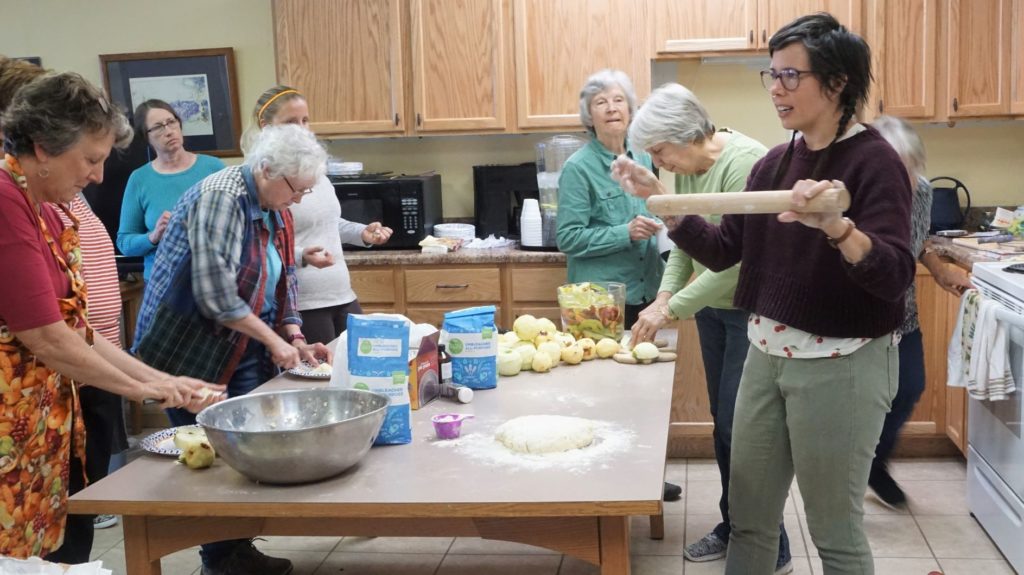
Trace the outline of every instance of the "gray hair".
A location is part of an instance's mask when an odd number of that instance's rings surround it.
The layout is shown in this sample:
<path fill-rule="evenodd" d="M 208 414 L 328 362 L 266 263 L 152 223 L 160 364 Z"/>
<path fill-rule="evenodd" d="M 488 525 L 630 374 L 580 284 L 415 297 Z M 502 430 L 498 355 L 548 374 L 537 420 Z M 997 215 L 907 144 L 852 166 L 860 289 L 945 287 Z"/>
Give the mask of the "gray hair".
<path fill-rule="evenodd" d="M 597 94 L 616 86 L 622 89 L 626 97 L 631 119 L 636 107 L 636 95 L 630 78 L 623 71 L 610 69 L 603 69 L 591 75 L 586 81 L 580 93 L 580 99 L 579 103 L 581 123 L 591 134 L 595 134 L 593 119 L 590 109 L 591 102 Z"/>
<path fill-rule="evenodd" d="M 288 124 L 277 126 L 268 126 L 255 135 L 250 148 L 245 157 L 245 163 L 254 171 L 265 168 L 269 178 L 288 177 L 306 177 L 318 179 L 326 173 L 327 153 L 312 132 L 297 125 Z"/>
<path fill-rule="evenodd" d="M 872 125 L 893 148 L 898 154 L 907 167 L 910 175 L 916 179 L 925 178 L 926 155 L 923 143 L 916 131 L 905 121 L 899 118 L 890 116 L 880 116 L 873 121 Z"/>
<path fill-rule="evenodd" d="M 715 128 L 706 110 L 692 91 L 677 83 L 667 83 L 654 90 L 635 115 L 629 130 L 629 140 L 632 145 L 644 150 L 661 143 L 670 143 L 684 145 L 701 142 L 714 134 Z"/>
<path fill-rule="evenodd" d="M 125 115 L 108 101 L 101 91 L 76 72 L 48 73 L 24 85 L 18 90 L 2 118 L 5 151 L 15 156 L 34 155 L 36 144 L 48 155 L 58 156 L 66 152 L 76 144 L 83 135 L 114 134 L 114 146 L 120 149 L 126 148 L 132 140 L 133 132 Z"/>

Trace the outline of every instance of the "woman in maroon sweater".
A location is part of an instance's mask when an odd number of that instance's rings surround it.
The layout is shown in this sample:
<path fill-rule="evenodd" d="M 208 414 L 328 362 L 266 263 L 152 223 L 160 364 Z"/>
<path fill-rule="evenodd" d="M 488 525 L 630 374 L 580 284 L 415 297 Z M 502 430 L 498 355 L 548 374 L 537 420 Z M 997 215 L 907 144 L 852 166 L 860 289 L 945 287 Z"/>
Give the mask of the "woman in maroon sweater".
<path fill-rule="evenodd" d="M 784 128 L 794 131 L 792 142 L 774 149 L 751 171 L 747 190 L 792 189 L 794 208 L 828 188 L 842 184 L 851 192 L 852 204 L 844 214 L 784 212 L 778 215 L 726 215 L 718 227 L 692 215 L 679 220 L 669 235 L 681 248 L 712 270 L 722 270 L 742 261 L 734 305 L 751 312 L 747 330 L 751 345 L 744 368 L 735 415 L 730 481 L 731 532 L 725 573 L 751 575 L 773 573 L 777 551 L 778 527 L 794 472 L 803 496 L 810 532 L 827 574 L 873 574 L 872 556 L 862 527 L 863 503 L 870 465 L 882 425 L 898 386 L 898 329 L 902 319 L 904 294 L 914 275 L 914 259 L 909 248 L 911 192 L 908 175 L 895 151 L 874 130 L 855 121 L 855 109 L 865 101 L 870 80 L 870 52 L 866 43 L 826 13 L 798 18 L 778 31 L 770 40 L 771 68 L 761 75 Z M 612 169 L 641 196 L 664 192 L 652 174 L 620 159 Z"/>

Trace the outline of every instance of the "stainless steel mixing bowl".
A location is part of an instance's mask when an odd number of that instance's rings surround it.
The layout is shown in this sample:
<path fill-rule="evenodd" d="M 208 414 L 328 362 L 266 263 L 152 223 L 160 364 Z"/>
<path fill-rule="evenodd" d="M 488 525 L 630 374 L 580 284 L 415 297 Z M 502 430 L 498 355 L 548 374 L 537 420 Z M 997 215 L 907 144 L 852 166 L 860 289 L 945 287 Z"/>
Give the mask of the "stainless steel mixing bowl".
<path fill-rule="evenodd" d="M 358 462 L 367 452 L 376 438 L 385 417 L 389 399 L 381 394 L 355 389 L 318 388 L 250 394 L 229 399 L 210 406 L 198 414 L 197 421 L 205 430 L 211 444 L 222 459 L 231 467 L 253 480 L 266 483 L 285 484 L 311 482 L 337 475 Z"/>

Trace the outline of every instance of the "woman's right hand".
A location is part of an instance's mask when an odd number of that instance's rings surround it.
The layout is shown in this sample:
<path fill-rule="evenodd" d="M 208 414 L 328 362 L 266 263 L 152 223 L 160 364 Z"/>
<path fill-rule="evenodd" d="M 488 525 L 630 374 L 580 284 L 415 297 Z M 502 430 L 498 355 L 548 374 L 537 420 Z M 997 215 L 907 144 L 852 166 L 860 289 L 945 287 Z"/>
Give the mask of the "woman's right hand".
<path fill-rule="evenodd" d="M 303 249 L 302 255 L 302 259 L 304 263 L 320 269 L 332 266 L 335 262 L 334 257 L 331 253 L 321 246 L 314 246 Z"/>
<path fill-rule="evenodd" d="M 290 369 L 299 366 L 301 360 L 299 350 L 291 344 L 287 343 L 284 339 L 277 337 L 275 342 L 267 348 L 274 364 L 283 369 Z"/>
<path fill-rule="evenodd" d="M 160 241 L 166 230 L 171 215 L 171 211 L 164 211 L 156 223 L 154 230 L 149 233 L 148 236 L 150 241 L 153 245 L 157 245 Z"/>
<path fill-rule="evenodd" d="M 632 195 L 643 198 L 666 193 L 662 184 L 652 171 L 634 161 L 625 155 L 620 155 L 611 163 L 611 178 L 619 183 L 623 190 Z"/>
<path fill-rule="evenodd" d="M 209 384 L 194 378 L 169 376 L 165 378 L 145 383 L 144 388 L 145 399 L 155 399 L 161 402 L 162 407 L 180 407 L 196 413 L 207 406 L 222 400 L 225 386 Z"/>
<path fill-rule="evenodd" d="M 631 241 L 639 241 L 646 240 L 655 235 L 661 229 L 661 224 L 656 220 L 640 215 L 636 215 L 628 224 L 629 236 Z"/>

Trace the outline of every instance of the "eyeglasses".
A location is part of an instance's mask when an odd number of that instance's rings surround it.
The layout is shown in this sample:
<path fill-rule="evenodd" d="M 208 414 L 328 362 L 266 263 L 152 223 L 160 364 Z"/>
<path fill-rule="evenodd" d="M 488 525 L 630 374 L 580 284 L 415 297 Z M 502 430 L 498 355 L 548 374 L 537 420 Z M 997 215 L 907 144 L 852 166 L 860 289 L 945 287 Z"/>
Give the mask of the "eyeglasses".
<path fill-rule="evenodd" d="M 297 196 L 302 197 L 312 193 L 313 192 L 312 187 L 301 191 L 296 189 L 291 183 L 286 176 L 282 176 L 287 185 L 291 188 L 292 193 Z"/>
<path fill-rule="evenodd" d="M 777 72 L 770 69 L 761 71 L 760 74 L 762 84 L 766 90 L 770 90 L 775 80 L 780 79 L 783 87 L 790 91 L 798 89 L 801 75 L 810 74 L 814 72 L 797 70 L 792 68 L 785 68 Z"/>
<path fill-rule="evenodd" d="M 146 130 L 146 134 L 161 135 L 167 128 L 178 128 L 180 124 L 176 118 L 171 118 L 165 121 L 154 125 Z"/>

